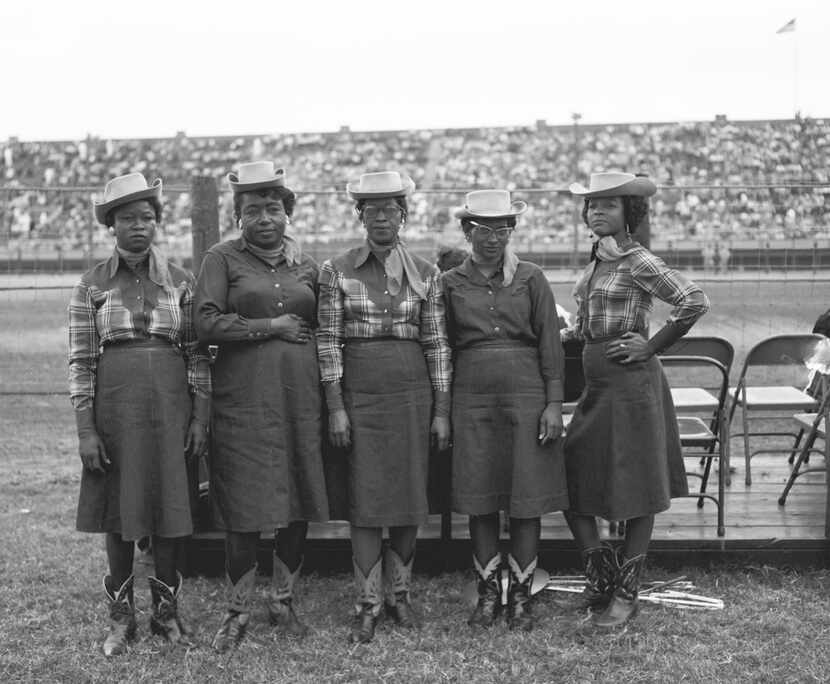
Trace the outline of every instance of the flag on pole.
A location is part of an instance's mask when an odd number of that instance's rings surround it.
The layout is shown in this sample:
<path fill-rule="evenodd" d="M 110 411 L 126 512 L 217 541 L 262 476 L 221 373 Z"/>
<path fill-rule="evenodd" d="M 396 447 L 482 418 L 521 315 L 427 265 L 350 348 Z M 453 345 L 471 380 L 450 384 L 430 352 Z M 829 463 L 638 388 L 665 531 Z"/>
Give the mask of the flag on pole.
<path fill-rule="evenodd" d="M 788 22 L 776 31 L 776 34 L 780 34 L 792 32 L 796 31 L 796 19 L 794 18 Z"/>

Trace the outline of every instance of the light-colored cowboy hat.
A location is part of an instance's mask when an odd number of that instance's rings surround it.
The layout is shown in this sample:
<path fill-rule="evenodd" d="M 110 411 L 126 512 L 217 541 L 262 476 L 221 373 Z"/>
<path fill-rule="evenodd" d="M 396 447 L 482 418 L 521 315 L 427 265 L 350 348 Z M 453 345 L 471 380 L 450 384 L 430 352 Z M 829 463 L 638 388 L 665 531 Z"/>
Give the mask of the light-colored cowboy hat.
<path fill-rule="evenodd" d="M 636 176 L 632 174 L 619 172 L 603 172 L 591 174 L 588 188 L 578 183 L 572 183 L 569 187 L 570 192 L 574 195 L 586 198 L 599 197 L 626 196 L 640 196 L 647 197 L 655 194 L 657 189 L 655 184 L 647 178 Z"/>
<path fill-rule="evenodd" d="M 239 164 L 236 173 L 232 172 L 227 174 L 227 179 L 232 189 L 235 194 L 269 188 L 284 187 L 284 168 L 275 169 L 275 164 L 270 161 L 259 161 Z"/>
<path fill-rule="evenodd" d="M 140 173 L 132 173 L 111 179 L 105 186 L 102 201 L 99 202 L 93 199 L 93 209 L 96 220 L 102 225 L 106 225 L 106 216 L 112 209 L 131 202 L 154 197 L 161 203 L 162 199 L 162 179 L 157 179 L 149 187 L 144 176 Z"/>
<path fill-rule="evenodd" d="M 470 218 L 500 218 L 515 217 L 525 212 L 527 208 L 526 202 L 519 200 L 511 201 L 510 192 L 506 190 L 478 190 L 467 193 L 465 197 L 465 205 L 454 211 L 454 216 L 459 219 Z"/>
<path fill-rule="evenodd" d="M 414 190 L 415 184 L 410 177 L 394 171 L 379 172 L 362 174 L 357 182 L 348 183 L 346 188 L 349 195 L 354 199 L 376 199 L 407 196 Z"/>

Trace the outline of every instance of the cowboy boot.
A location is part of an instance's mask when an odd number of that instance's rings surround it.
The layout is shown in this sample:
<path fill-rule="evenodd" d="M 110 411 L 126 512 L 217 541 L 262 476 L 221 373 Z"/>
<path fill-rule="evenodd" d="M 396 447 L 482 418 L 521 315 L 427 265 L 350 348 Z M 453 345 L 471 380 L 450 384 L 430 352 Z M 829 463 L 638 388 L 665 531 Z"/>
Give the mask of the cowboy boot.
<path fill-rule="evenodd" d="M 640 577 L 646 558 L 645 554 L 640 554 L 619 565 L 615 577 L 615 589 L 610 602 L 602 613 L 594 616 L 593 621 L 596 628 L 611 629 L 622 626 L 635 617 L 638 611 L 638 597 Z"/>
<path fill-rule="evenodd" d="M 466 622 L 472 627 L 491 627 L 500 613 L 502 608 L 501 561 L 501 555 L 497 553 L 483 568 L 474 554 L 473 557 L 474 567 L 478 578 L 477 587 L 478 597 L 476 607 Z"/>
<path fill-rule="evenodd" d="M 382 617 L 381 613 L 382 601 L 382 563 L 380 557 L 365 577 L 356 562 L 353 560 L 355 578 L 357 585 L 358 600 L 355 606 L 356 613 L 353 622 L 350 634 L 350 642 L 355 643 L 368 643 L 372 641 L 376 627 Z"/>
<path fill-rule="evenodd" d="M 414 560 L 414 553 L 405 565 L 401 558 L 392 548 L 387 546 L 384 552 L 384 588 L 386 593 L 385 606 L 387 616 L 392 617 L 398 626 L 408 629 L 419 629 L 422 625 L 420 616 L 413 609 L 410 600 L 410 592 L 412 571 Z"/>
<path fill-rule="evenodd" d="M 152 613 L 150 621 L 151 633 L 163 636 L 167 641 L 174 644 L 183 641 L 187 642 L 187 637 L 191 634 L 191 630 L 183 622 L 178 612 L 178 598 L 181 592 L 183 580 L 181 573 L 177 572 L 176 586 L 172 587 L 154 577 L 148 577 L 152 601 Z"/>
<path fill-rule="evenodd" d="M 534 574 L 537 564 L 537 558 L 535 558 L 522 570 L 512 554 L 508 554 L 509 583 L 508 588 L 508 627 L 512 630 L 532 631 L 534 622 L 531 610 L 532 603 L 531 588 Z"/>
<path fill-rule="evenodd" d="M 302 566 L 302 561 L 292 574 L 288 568 L 275 551 L 273 557 L 273 564 L 272 585 L 267 592 L 266 600 L 270 621 L 283 635 L 301 638 L 307 635 L 309 630 L 305 625 L 301 623 L 294 612 L 293 603 L 294 586 Z"/>
<path fill-rule="evenodd" d="M 228 580 L 229 585 L 227 609 L 220 627 L 213 641 L 213 648 L 218 652 L 222 653 L 236 647 L 244 636 L 250 617 L 250 603 L 254 585 L 257 565 L 253 565 L 234 585 Z"/>
<path fill-rule="evenodd" d="M 103 587 L 109 602 L 109 615 L 110 619 L 109 632 L 103 644 L 103 651 L 106 657 L 121 655 L 127 651 L 127 643 L 135 638 L 136 626 L 133 589 L 134 581 L 134 576 L 130 575 L 124 583 L 116 590 L 112 576 L 108 575 L 103 578 Z"/>
<path fill-rule="evenodd" d="M 581 597 L 579 609 L 603 610 L 608 604 L 614 591 L 614 579 L 616 568 L 614 549 L 606 544 L 590 548 L 583 552 L 583 559 L 585 571 L 585 584 Z"/>

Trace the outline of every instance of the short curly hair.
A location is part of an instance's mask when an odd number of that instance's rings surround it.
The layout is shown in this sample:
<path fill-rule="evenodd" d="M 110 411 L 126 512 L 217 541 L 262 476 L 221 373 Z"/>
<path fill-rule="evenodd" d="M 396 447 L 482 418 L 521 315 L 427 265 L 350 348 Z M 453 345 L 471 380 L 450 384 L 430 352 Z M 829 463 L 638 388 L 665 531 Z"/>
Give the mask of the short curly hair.
<path fill-rule="evenodd" d="M 625 225 L 628 232 L 634 233 L 648 214 L 649 208 L 649 203 L 646 197 L 639 196 L 623 195 L 621 198 L 623 202 L 623 209 Z M 590 199 L 586 198 L 583 203 L 582 216 L 583 222 L 588 225 L 587 213 Z"/>
<path fill-rule="evenodd" d="M 241 217 L 242 198 L 247 194 L 252 194 L 265 198 L 281 200 L 285 211 L 286 215 L 292 216 L 296 200 L 296 196 L 293 191 L 285 187 L 273 187 L 243 192 L 235 193 L 233 198 L 234 216 L 237 220 Z"/>

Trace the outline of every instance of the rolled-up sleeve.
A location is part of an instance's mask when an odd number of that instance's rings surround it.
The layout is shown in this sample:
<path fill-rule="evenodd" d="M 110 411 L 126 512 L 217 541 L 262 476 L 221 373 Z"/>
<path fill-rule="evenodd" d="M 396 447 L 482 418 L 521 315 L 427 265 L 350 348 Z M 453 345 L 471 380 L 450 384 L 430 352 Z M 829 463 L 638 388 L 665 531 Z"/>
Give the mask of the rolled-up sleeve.
<path fill-rule="evenodd" d="M 100 353 L 100 340 L 96 325 L 96 310 L 89 285 L 82 280 L 73 288 L 68 309 L 68 326 L 69 346 L 68 350 L 69 372 L 69 391 L 72 404 L 76 410 L 92 409 L 94 400 L 97 366 Z"/>
<path fill-rule="evenodd" d="M 181 342 L 185 360 L 188 384 L 191 395 L 208 398 L 211 394 L 211 376 L 208 356 L 204 345 L 200 342 L 196 333 L 193 317 L 194 303 L 194 284 L 192 279 L 187 285 L 180 302 L 182 317 Z"/>
<path fill-rule="evenodd" d="M 228 269 L 225 261 L 220 254 L 209 252 L 204 257 L 197 281 L 194 300 L 194 327 L 199 340 L 204 344 L 219 344 L 223 342 L 250 340 L 268 336 L 270 328 L 270 319 L 264 318 L 250 319 L 232 312 L 228 312 L 227 298 L 228 294 Z"/>
<path fill-rule="evenodd" d="M 341 382 L 343 371 L 342 347 L 345 335 L 344 326 L 344 302 L 339 273 L 334 268 L 331 261 L 327 260 L 323 264 L 319 273 L 318 285 L 319 289 L 317 343 L 318 358 L 322 383 Z"/>
<path fill-rule="evenodd" d="M 429 277 L 427 284 L 427 298 L 421 303 L 419 341 L 424 352 L 433 389 L 439 391 L 449 391 L 451 387 L 452 373 L 451 351 L 448 341 L 444 299 L 442 282 L 437 271 Z"/>
<path fill-rule="evenodd" d="M 564 400 L 563 371 L 564 356 L 560 337 L 558 316 L 555 299 L 543 272 L 537 269 L 528 280 L 531 299 L 531 327 L 537 339 L 540 371 L 545 384 L 546 402 L 560 402 Z"/>
<path fill-rule="evenodd" d="M 632 268 L 631 273 L 636 284 L 651 295 L 674 306 L 671 312 L 667 323 L 676 327 L 684 333 L 690 329 L 698 319 L 710 309 L 709 300 L 701 288 L 696 284 L 665 264 L 662 259 L 648 252 L 643 251 Z"/>

